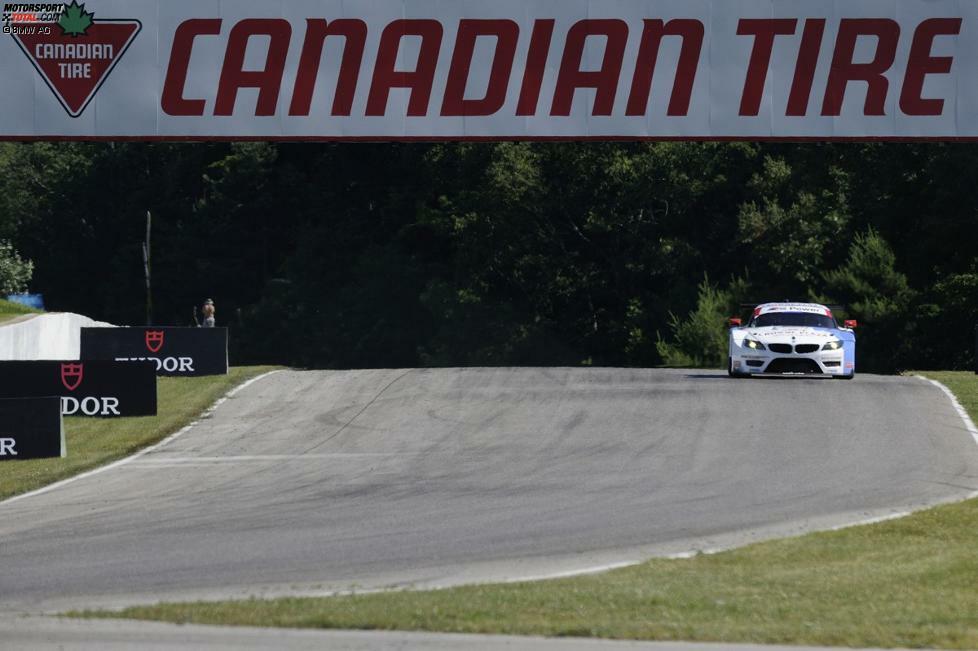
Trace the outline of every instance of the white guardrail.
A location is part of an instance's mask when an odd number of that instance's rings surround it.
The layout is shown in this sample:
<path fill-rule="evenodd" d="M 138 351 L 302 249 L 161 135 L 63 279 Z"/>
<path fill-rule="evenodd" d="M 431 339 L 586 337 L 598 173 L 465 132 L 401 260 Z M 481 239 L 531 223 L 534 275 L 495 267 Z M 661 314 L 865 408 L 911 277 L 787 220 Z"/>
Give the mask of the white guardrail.
<path fill-rule="evenodd" d="M 95 321 L 87 317 L 70 313 L 39 314 L 24 320 L 17 320 L 5 325 L 0 323 L 0 361 L 61 360 L 77 360 L 80 355 L 80 328 L 85 327 L 113 327 L 109 324 Z"/>

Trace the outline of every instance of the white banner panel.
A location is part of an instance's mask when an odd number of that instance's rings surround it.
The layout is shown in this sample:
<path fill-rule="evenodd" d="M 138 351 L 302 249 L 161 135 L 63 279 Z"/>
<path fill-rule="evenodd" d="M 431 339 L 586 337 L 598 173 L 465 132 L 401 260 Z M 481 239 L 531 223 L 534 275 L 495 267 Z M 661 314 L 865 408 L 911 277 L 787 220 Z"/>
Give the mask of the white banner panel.
<path fill-rule="evenodd" d="M 340 0 L 90 0 L 83 5 L 4 3 L 0 55 L 0 139 L 285 139 L 289 140 L 584 139 L 978 139 L 978 1 L 965 0 Z"/>

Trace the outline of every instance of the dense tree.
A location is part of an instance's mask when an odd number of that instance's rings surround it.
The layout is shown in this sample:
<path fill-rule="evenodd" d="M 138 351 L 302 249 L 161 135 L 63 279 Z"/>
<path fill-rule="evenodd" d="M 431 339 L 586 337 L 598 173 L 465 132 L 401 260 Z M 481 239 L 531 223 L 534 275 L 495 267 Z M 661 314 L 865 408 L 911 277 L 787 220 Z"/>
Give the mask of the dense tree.
<path fill-rule="evenodd" d="M 971 365 L 973 325 L 978 317 L 978 255 L 968 245 L 978 239 L 978 150 L 968 145 L 634 143 L 540 144 L 146 144 L 0 144 L 0 169 L 7 190 L 0 198 L 0 235 L 36 266 L 30 289 L 45 294 L 50 309 L 79 311 L 120 324 L 146 320 L 141 247 L 147 210 L 153 214 L 154 321 L 185 324 L 203 297 L 217 300 L 220 320 L 234 328 L 233 359 L 322 367 L 543 364 L 595 365 L 722 364 L 725 320 L 740 302 L 814 298 L 846 304 L 847 314 L 861 320 L 862 369 Z"/>

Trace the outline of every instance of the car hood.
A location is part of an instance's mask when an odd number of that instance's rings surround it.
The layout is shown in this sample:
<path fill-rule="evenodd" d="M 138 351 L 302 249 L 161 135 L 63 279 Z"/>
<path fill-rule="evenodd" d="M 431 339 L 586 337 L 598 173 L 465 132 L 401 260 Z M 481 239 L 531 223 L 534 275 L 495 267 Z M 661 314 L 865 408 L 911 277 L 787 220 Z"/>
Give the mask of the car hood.
<path fill-rule="evenodd" d="M 802 340 L 815 342 L 838 338 L 838 334 L 834 331 L 825 329 L 787 326 L 771 326 L 773 327 L 751 328 L 747 329 L 747 336 L 757 339 L 762 342 L 784 343 L 797 343 Z"/>

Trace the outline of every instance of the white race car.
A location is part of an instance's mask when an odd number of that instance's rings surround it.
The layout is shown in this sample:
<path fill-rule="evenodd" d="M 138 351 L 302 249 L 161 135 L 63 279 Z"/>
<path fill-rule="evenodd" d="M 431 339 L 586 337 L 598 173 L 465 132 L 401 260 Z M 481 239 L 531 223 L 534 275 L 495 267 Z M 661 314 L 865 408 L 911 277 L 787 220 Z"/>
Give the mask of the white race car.
<path fill-rule="evenodd" d="M 760 374 L 779 375 L 825 375 L 840 379 L 852 379 L 855 374 L 855 321 L 845 321 L 843 327 L 839 327 L 830 308 L 822 305 L 798 303 L 770 303 L 756 307 L 748 324 L 744 327 L 740 318 L 730 319 L 728 372 L 731 377 L 747 377 Z"/>

